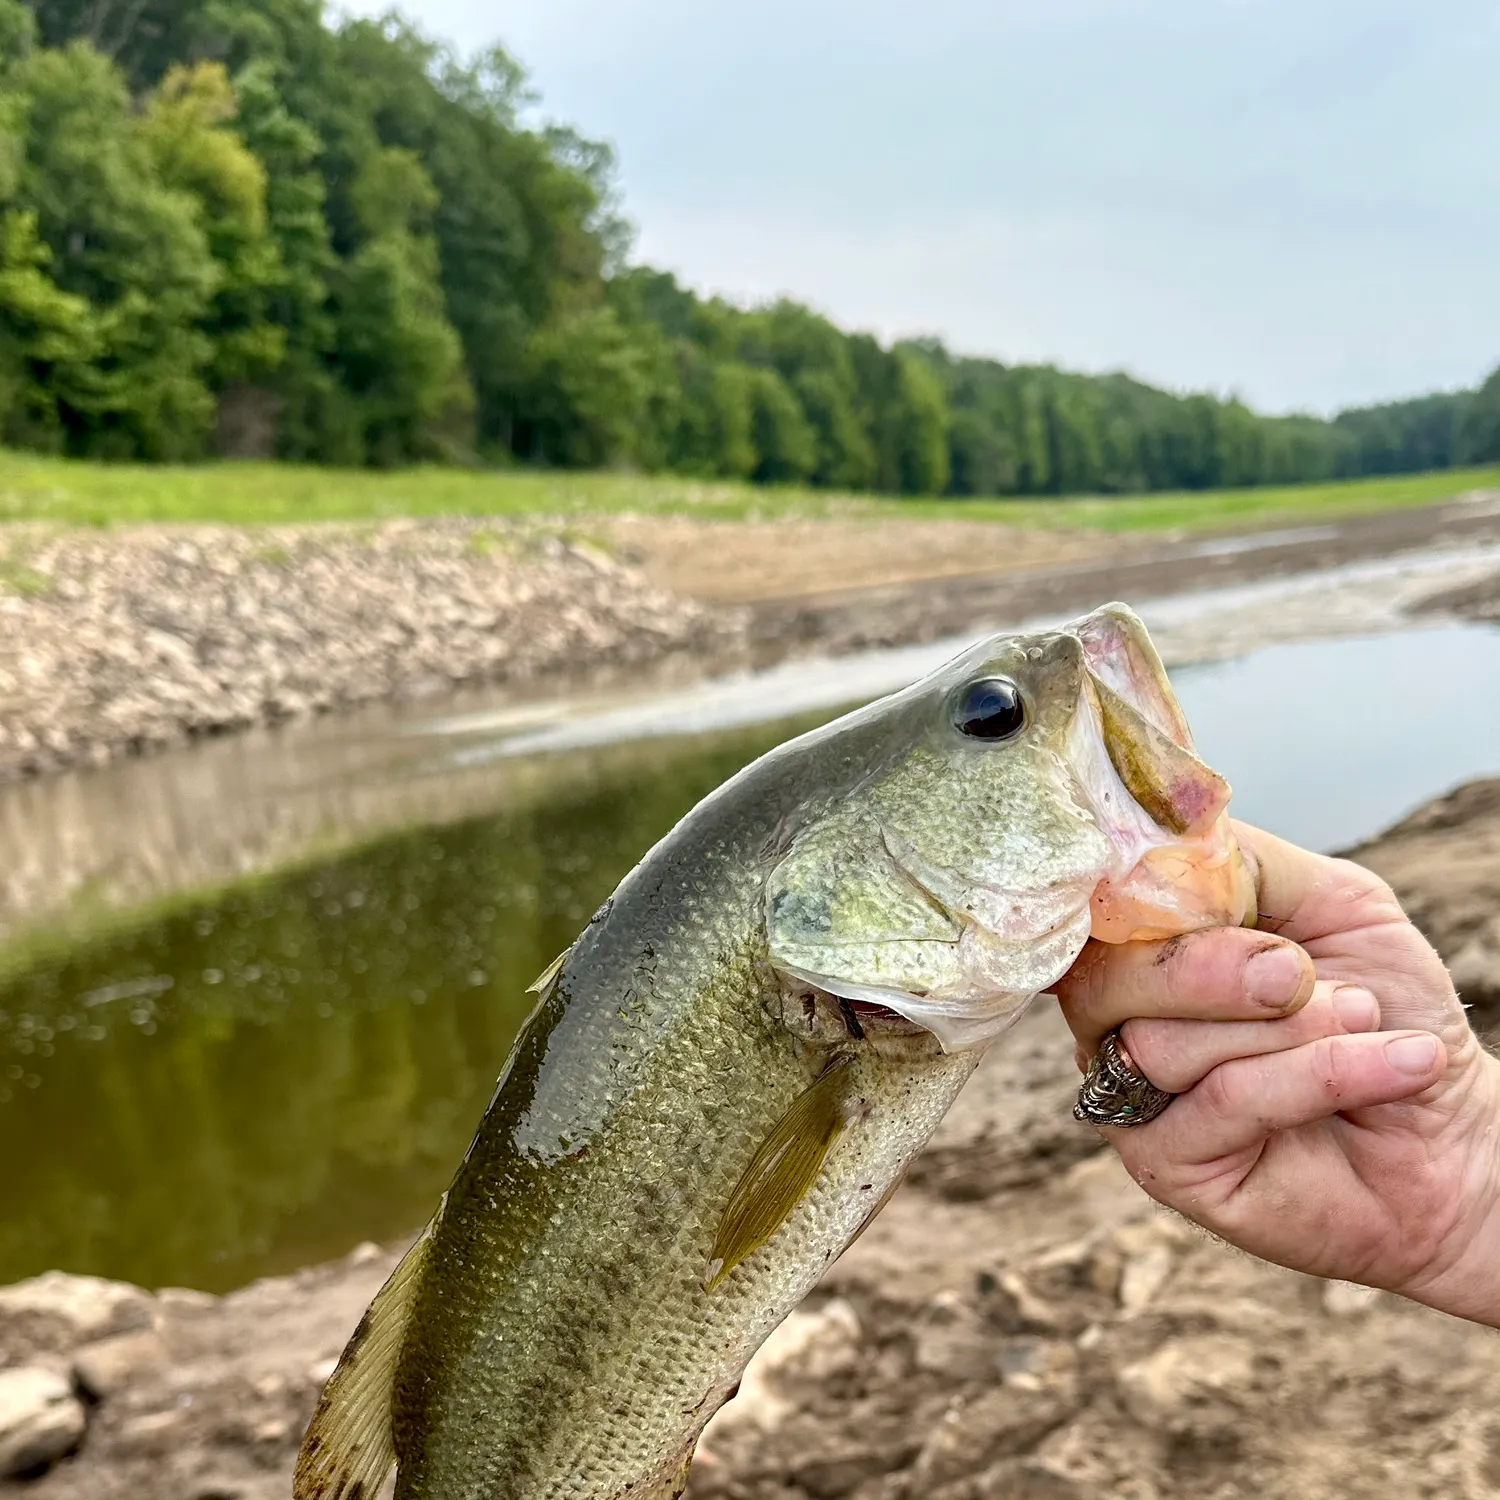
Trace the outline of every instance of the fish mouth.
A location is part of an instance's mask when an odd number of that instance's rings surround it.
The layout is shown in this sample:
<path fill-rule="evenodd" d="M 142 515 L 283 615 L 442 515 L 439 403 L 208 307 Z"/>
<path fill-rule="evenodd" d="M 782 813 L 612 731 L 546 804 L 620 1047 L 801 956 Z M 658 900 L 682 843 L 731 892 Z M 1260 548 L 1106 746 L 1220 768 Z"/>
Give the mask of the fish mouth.
<path fill-rule="evenodd" d="M 910 1037 L 928 1034 L 926 1028 L 886 1005 L 869 1000 L 839 999 L 838 1003 L 852 1036 L 857 1040 L 865 1040 L 868 1033 L 904 1037 Z"/>
<path fill-rule="evenodd" d="M 1083 689 L 1063 753 L 1115 856 L 1091 894 L 1092 936 L 1104 942 L 1161 939 L 1211 925 L 1254 923 L 1256 894 L 1226 816 L 1231 790 L 1226 780 L 1202 762 L 1164 667 L 1140 619 L 1123 605 L 1107 605 L 1070 627 L 1084 650 Z"/>

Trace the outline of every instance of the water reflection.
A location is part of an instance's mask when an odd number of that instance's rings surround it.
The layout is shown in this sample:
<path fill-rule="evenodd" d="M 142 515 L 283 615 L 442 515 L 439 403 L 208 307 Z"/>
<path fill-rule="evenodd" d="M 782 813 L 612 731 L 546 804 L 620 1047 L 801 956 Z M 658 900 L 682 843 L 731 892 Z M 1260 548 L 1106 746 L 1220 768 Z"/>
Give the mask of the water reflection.
<path fill-rule="evenodd" d="M 0 1206 L 0 1282 L 56 1266 L 143 1281 L 220 1289 L 345 1251 L 354 1239 L 407 1233 L 429 1212 L 466 1146 L 529 1001 L 523 989 L 568 941 L 633 862 L 695 802 L 748 760 L 803 725 L 782 723 L 732 735 L 598 753 L 559 782 L 556 793 L 488 817 L 405 833 L 309 870 L 246 884 L 39 962 L 0 988 L 0 1160 L 7 1164 Z"/>
<path fill-rule="evenodd" d="M 528 1004 L 525 987 L 563 947 L 636 859 L 702 796 L 763 750 L 832 713 L 824 708 L 792 721 L 455 764 L 451 748 L 510 731 L 488 719 L 435 751 L 430 738 L 343 726 L 258 753 L 256 739 L 0 795 L 0 830 L 16 853 L 0 905 L 14 932 L 0 952 L 0 1282 L 54 1267 L 217 1290 L 344 1252 L 358 1239 L 396 1237 L 420 1226 L 462 1155 Z M 1408 635 L 1303 643 L 1174 674 L 1206 755 L 1237 787 L 1237 811 L 1315 846 L 1354 840 L 1459 780 L 1500 769 L 1500 631 L 1447 626 Z M 66 920 L 35 925 L 59 890 L 70 890 Z M 28 908 L 18 869 L 41 896 Z"/>

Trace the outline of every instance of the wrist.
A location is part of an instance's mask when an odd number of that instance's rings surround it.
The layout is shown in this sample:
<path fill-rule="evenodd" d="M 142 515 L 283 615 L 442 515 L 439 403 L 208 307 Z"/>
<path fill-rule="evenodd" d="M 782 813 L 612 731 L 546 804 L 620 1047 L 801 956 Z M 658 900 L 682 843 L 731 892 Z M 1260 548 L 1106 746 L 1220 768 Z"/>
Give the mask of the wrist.
<path fill-rule="evenodd" d="M 1460 1164 L 1455 1172 L 1456 1201 L 1451 1202 L 1449 1226 L 1428 1264 L 1404 1285 L 1392 1288 L 1402 1295 L 1443 1312 L 1500 1330 L 1500 1060 L 1483 1051 L 1476 1040 L 1470 1042 L 1477 1055 L 1470 1063 L 1451 1124 L 1451 1140 Z"/>

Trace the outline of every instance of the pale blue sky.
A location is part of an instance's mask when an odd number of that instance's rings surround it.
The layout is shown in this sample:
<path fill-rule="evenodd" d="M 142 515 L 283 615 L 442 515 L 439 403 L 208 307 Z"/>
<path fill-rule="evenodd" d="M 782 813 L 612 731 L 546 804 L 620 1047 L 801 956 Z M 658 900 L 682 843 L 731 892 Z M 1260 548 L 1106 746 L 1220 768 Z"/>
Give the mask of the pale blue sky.
<path fill-rule="evenodd" d="M 499 40 L 529 68 L 547 114 L 614 143 L 639 257 L 674 270 L 692 286 L 745 299 L 788 293 L 882 336 L 935 332 L 958 350 L 1093 369 L 1124 367 L 1166 386 L 1236 390 L 1261 407 L 1322 409 L 1473 382 L 1500 360 L 1500 9 L 1489 0 L 661 0 L 408 0 L 408 14 L 464 50 Z"/>

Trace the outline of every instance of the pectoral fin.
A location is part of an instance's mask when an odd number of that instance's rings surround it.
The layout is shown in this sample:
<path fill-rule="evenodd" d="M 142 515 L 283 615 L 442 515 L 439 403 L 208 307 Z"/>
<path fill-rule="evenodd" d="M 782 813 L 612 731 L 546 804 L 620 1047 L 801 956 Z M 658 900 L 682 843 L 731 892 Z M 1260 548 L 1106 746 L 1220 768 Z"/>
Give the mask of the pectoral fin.
<path fill-rule="evenodd" d="M 1090 672 L 1088 679 L 1098 705 L 1103 738 L 1111 763 L 1129 793 L 1158 826 L 1180 836 L 1195 836 L 1209 829 L 1228 804 L 1231 791 L 1225 779 L 1161 731 L 1099 677 Z"/>
<path fill-rule="evenodd" d="M 814 1184 L 833 1145 L 848 1121 L 847 1059 L 836 1059 L 795 1101 L 771 1129 L 735 1187 L 719 1225 L 711 1255 L 708 1287 L 717 1287 L 735 1267 L 771 1239 Z"/>

